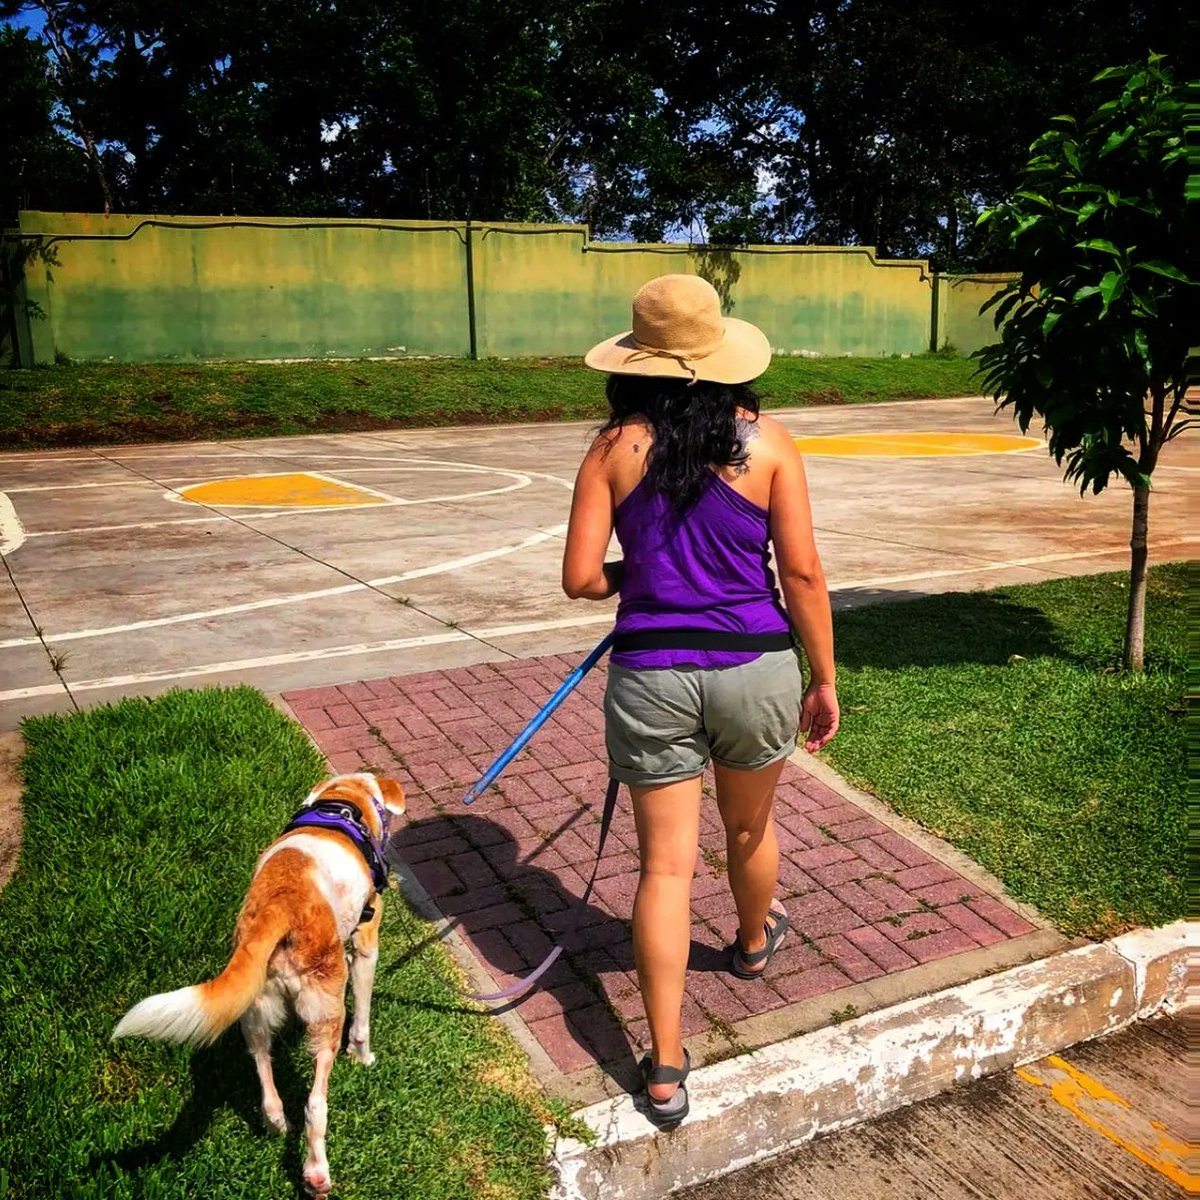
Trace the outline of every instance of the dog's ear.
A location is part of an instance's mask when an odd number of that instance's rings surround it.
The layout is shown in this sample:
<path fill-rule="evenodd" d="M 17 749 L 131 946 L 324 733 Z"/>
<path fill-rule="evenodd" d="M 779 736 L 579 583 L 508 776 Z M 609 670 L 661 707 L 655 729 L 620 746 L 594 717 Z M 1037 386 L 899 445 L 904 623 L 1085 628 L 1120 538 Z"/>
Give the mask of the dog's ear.
<path fill-rule="evenodd" d="M 396 780 L 377 777 L 385 809 L 394 815 L 403 815 L 406 810 L 406 797 L 402 787 Z"/>

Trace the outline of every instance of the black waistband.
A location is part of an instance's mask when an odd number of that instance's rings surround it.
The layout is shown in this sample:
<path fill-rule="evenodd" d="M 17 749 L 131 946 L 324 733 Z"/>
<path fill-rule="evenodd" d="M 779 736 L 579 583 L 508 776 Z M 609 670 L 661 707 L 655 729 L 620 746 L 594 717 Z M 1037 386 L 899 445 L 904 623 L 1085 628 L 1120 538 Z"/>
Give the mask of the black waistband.
<path fill-rule="evenodd" d="M 654 650 L 702 650 L 744 652 L 768 652 L 785 650 L 793 648 L 792 633 L 786 630 L 772 633 L 754 633 L 701 629 L 655 629 L 616 634 L 613 643 L 613 652 L 620 653 Z"/>

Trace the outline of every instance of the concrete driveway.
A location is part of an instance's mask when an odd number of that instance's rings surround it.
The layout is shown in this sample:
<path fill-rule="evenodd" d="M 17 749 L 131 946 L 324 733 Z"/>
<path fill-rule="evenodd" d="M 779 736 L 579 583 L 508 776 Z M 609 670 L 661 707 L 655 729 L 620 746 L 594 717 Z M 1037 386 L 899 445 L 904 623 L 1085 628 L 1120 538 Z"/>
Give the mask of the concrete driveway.
<path fill-rule="evenodd" d="M 246 681 L 273 691 L 582 648 L 597 641 L 613 618 L 611 606 L 567 601 L 558 589 L 559 566 L 573 477 L 592 427 L 560 424 L 372 433 L 1 455 L 0 468 L 0 729 L 13 727 L 22 716 L 185 686 Z M 777 412 L 797 437 L 835 440 L 805 443 L 818 537 L 835 602 L 842 607 L 886 598 L 980 588 L 1125 566 L 1130 500 L 1125 486 L 1081 499 L 1037 443 L 1013 442 L 1014 426 L 979 398 Z M 1200 456 L 1180 438 L 1159 468 L 1152 510 L 1152 560 L 1187 558 L 1193 551 L 1186 494 Z M 862 434 L 890 435 L 882 447 Z M 958 434 L 952 446 L 930 434 Z"/>

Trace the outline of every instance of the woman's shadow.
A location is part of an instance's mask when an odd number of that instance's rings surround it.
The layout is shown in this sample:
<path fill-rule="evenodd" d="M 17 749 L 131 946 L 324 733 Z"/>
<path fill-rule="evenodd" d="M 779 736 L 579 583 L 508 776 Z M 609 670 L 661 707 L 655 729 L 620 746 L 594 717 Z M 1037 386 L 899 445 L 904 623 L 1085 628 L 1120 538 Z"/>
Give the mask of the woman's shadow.
<path fill-rule="evenodd" d="M 581 804 L 538 844 L 523 848 L 504 825 L 503 811 L 494 819 L 473 812 L 409 822 L 393 839 L 389 854 L 409 867 L 444 916 L 451 922 L 502 989 L 534 970 L 565 934 L 564 951 L 535 988 L 491 1011 L 515 1011 L 527 1021 L 566 1075 L 596 1065 L 627 1092 L 641 1089 L 638 1059 L 649 1050 L 649 1038 L 636 976 L 629 917 L 637 875 L 637 856 L 611 836 L 589 904 L 578 905 L 595 858 L 552 867 L 539 865 L 539 859 L 562 861 L 568 850 L 556 851 L 556 845 L 568 843 L 568 834 L 594 848 L 599 828 L 591 809 Z M 715 937 L 706 942 L 694 936 L 690 944 L 689 971 L 722 971 L 728 965 Z M 439 852 L 462 841 L 468 848 L 446 856 Z"/>

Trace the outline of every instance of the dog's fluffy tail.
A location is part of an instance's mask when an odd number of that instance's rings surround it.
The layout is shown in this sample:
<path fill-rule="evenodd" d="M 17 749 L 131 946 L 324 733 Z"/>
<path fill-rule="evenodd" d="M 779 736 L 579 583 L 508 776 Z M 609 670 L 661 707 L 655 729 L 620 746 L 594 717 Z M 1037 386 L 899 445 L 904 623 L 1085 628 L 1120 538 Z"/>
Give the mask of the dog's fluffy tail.
<path fill-rule="evenodd" d="M 113 1037 L 139 1036 L 181 1043 L 209 1044 L 238 1019 L 260 994 L 265 983 L 270 956 L 289 928 L 289 919 L 283 907 L 272 907 L 263 910 L 246 930 L 225 969 L 212 981 L 148 997 L 129 1010 L 114 1030 Z"/>

